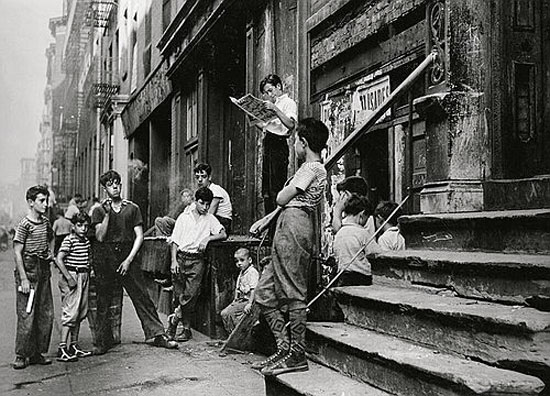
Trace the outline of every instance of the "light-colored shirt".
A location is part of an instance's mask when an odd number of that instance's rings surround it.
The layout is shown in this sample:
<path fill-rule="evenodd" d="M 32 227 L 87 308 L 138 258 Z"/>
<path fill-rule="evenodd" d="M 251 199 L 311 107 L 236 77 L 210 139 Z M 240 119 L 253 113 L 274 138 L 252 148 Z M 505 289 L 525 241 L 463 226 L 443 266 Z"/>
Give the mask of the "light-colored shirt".
<path fill-rule="evenodd" d="M 335 237 L 333 247 L 337 262 L 339 271 L 343 270 L 351 261 L 352 259 L 368 241 L 372 239 L 373 233 L 360 225 L 355 223 L 348 223 L 344 220 L 341 228 L 337 233 Z M 371 275 L 371 265 L 366 256 L 368 254 L 379 250 L 373 239 L 369 244 L 346 269 L 346 271 L 358 272 L 367 275 Z"/>
<path fill-rule="evenodd" d="M 251 264 L 245 271 L 241 271 L 237 279 L 235 293 L 235 300 L 245 301 L 249 299 L 253 290 L 255 289 L 258 283 L 259 279 L 259 274 L 257 270 Z"/>
<path fill-rule="evenodd" d="M 208 213 L 200 216 L 197 211 L 191 209 L 189 210 L 184 210 L 184 212 L 178 216 L 171 236 L 169 242 L 174 243 L 178 246 L 178 250 L 190 253 L 197 253 L 201 241 L 211 235 L 217 235 L 222 231 L 223 227 L 213 214 Z"/>
<path fill-rule="evenodd" d="M 66 235 L 70 234 L 72 227 L 72 223 L 67 218 L 63 217 L 58 217 L 54 222 L 52 227 L 55 235 L 57 236 L 62 235 Z"/>
<path fill-rule="evenodd" d="M 71 220 L 72 219 L 74 215 L 78 214 L 80 211 L 77 205 L 69 205 L 65 212 L 64 218 Z"/>
<path fill-rule="evenodd" d="M 276 99 L 275 104 L 287 117 L 297 121 L 297 105 L 295 101 L 290 98 L 287 94 L 283 94 Z M 284 125 L 278 117 L 270 121 L 264 125 L 264 130 L 279 136 L 285 136 L 289 134 L 289 129 Z"/>
<path fill-rule="evenodd" d="M 287 203 L 286 207 L 314 208 L 321 201 L 326 184 L 326 179 L 327 175 L 325 167 L 319 162 L 305 162 L 297 171 L 294 176 L 287 184 L 293 186 L 299 190 L 300 192 Z"/>
<path fill-rule="evenodd" d="M 404 237 L 400 234 L 398 226 L 394 226 L 389 228 L 380 236 L 378 240 L 378 244 L 382 250 L 405 250 L 405 241 Z"/>
<path fill-rule="evenodd" d="M 209 188 L 212 192 L 215 198 L 219 199 L 218 207 L 215 215 L 225 218 L 232 219 L 232 206 L 231 201 L 229 195 L 225 189 L 218 185 L 214 183 L 210 183 Z"/>

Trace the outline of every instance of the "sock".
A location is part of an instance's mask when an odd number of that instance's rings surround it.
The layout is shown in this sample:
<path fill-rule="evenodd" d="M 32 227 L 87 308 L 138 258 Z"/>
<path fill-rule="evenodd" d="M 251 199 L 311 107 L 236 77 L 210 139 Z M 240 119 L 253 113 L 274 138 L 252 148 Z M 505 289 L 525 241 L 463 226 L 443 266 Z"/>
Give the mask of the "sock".
<path fill-rule="evenodd" d="M 289 310 L 290 334 L 290 349 L 295 352 L 302 354 L 305 352 L 305 345 L 306 323 L 307 320 L 306 315 L 306 309 L 302 309 Z"/>
<path fill-rule="evenodd" d="M 262 312 L 276 340 L 278 350 L 288 351 L 290 346 L 289 342 L 288 333 L 285 324 L 284 318 L 280 310 L 275 309 L 262 307 Z"/>

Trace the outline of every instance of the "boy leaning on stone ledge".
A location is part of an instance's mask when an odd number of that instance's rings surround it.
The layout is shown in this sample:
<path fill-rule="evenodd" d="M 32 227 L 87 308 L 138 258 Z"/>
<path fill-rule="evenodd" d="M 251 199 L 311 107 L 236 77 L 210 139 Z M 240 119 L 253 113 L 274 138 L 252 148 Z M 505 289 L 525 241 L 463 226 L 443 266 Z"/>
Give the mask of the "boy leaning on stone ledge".
<path fill-rule="evenodd" d="M 173 289 L 174 313 L 169 316 L 167 334 L 170 339 L 174 339 L 179 321 L 183 323 L 183 333 L 176 341 L 187 341 L 192 338 L 191 327 L 191 315 L 194 313 L 202 281 L 206 267 L 204 253 L 209 243 L 213 241 L 222 240 L 228 238 L 225 229 L 214 215 L 208 212 L 214 196 L 213 192 L 207 187 L 200 187 L 195 194 L 195 205 L 189 206 L 177 219 L 171 236 L 168 241 L 171 245 L 171 268 Z"/>

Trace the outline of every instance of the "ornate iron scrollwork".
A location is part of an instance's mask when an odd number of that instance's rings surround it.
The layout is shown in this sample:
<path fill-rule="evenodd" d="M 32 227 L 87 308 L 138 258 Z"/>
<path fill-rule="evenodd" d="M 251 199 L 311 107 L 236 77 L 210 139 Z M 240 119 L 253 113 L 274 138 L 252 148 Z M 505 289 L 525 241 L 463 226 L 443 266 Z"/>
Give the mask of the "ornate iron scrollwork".
<path fill-rule="evenodd" d="M 444 82 L 446 75 L 446 70 L 445 57 L 447 42 L 445 16 L 445 5 L 443 1 L 436 1 L 430 5 L 428 13 L 428 24 L 430 31 L 430 44 L 431 50 L 436 52 L 436 57 L 429 72 L 430 86 L 434 86 Z"/>

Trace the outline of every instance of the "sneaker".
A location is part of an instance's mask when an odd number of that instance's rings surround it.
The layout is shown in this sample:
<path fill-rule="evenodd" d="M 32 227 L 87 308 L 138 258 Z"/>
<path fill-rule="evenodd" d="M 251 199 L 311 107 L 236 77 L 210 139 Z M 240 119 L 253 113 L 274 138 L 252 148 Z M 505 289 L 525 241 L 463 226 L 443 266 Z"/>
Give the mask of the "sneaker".
<path fill-rule="evenodd" d="M 167 337 L 168 335 L 169 340 L 174 340 L 176 334 L 178 322 L 174 314 L 172 314 L 168 316 L 168 326 L 166 332 Z"/>
<path fill-rule="evenodd" d="M 23 369 L 27 367 L 28 366 L 27 359 L 24 357 L 17 355 L 12 365 L 14 369 Z"/>
<path fill-rule="evenodd" d="M 90 351 L 85 351 L 80 348 L 78 344 L 74 343 L 76 344 L 71 344 L 69 347 L 69 352 L 73 353 L 71 354 L 79 358 L 83 357 L 87 357 L 92 355 L 92 352 Z"/>
<path fill-rule="evenodd" d="M 262 369 L 261 373 L 266 376 L 274 376 L 285 373 L 293 372 L 306 371 L 309 369 L 307 360 L 304 353 L 302 351 L 301 353 L 292 351 L 285 356 L 281 359 L 273 364 Z"/>
<path fill-rule="evenodd" d="M 57 361 L 66 362 L 73 362 L 78 360 L 78 357 L 70 352 L 68 348 L 64 347 L 60 347 L 58 350 L 58 354 Z"/>
<path fill-rule="evenodd" d="M 160 347 L 168 349 L 178 349 L 178 345 L 176 341 L 170 340 L 166 334 L 160 334 L 155 337 L 153 341 L 152 345 L 156 347 Z"/>
<path fill-rule="evenodd" d="M 180 342 L 184 342 L 188 341 L 192 339 L 192 332 L 190 328 L 183 328 L 181 333 L 180 333 L 176 339 L 176 341 Z"/>
<path fill-rule="evenodd" d="M 51 360 L 46 358 L 41 354 L 37 354 L 29 358 L 29 365 L 49 365 L 53 362 Z"/>
<path fill-rule="evenodd" d="M 287 356 L 287 351 L 286 351 L 282 349 L 278 349 L 274 354 L 270 356 L 266 359 L 262 361 L 252 364 L 251 368 L 253 369 L 260 370 L 266 367 L 271 365 L 280 359 L 282 359 L 286 354 Z"/>

